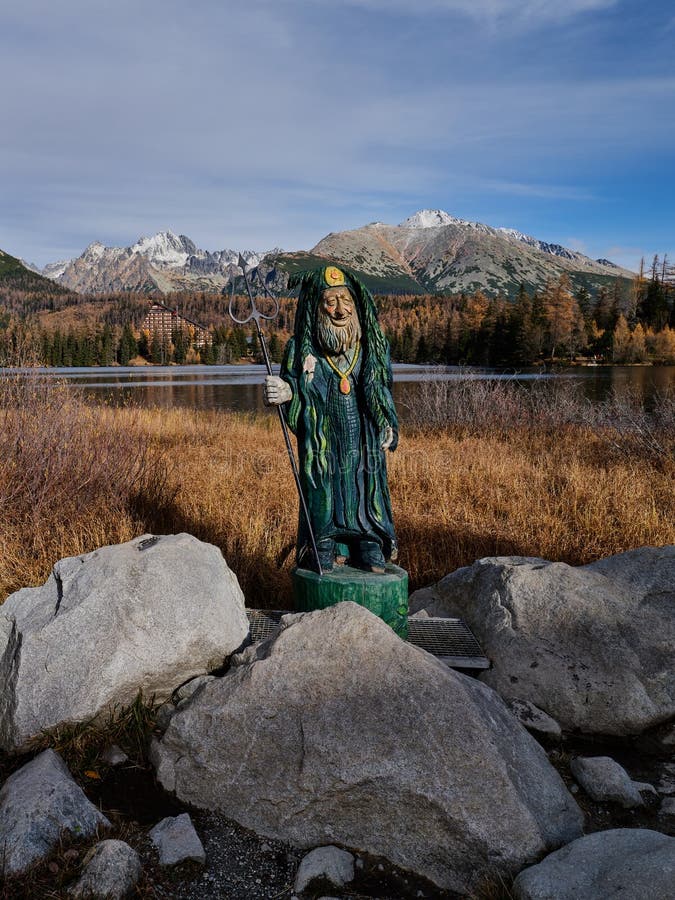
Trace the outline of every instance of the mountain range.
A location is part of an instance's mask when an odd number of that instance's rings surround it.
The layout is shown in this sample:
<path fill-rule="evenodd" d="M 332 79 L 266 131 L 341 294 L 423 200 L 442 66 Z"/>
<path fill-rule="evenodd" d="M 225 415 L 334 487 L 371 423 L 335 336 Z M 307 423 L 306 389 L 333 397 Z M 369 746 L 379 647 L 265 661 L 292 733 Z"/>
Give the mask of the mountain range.
<path fill-rule="evenodd" d="M 549 243 L 508 228 L 500 228 L 456 218 L 441 210 L 421 210 L 396 226 L 377 222 L 352 230 L 330 233 L 309 251 L 286 252 L 276 249 L 260 253 L 248 250 L 242 254 L 251 267 L 259 265 L 278 291 L 285 291 L 291 273 L 330 262 L 350 268 L 378 293 L 455 293 L 482 290 L 491 297 L 499 293 L 513 296 L 522 283 L 531 291 L 566 272 L 574 286 L 594 290 L 618 279 L 632 279 L 633 273 L 605 259 L 594 260 L 562 245 Z M 141 238 L 129 247 L 107 247 L 95 241 L 78 258 L 49 264 L 42 269 L 25 265 L 65 288 L 83 293 L 131 291 L 158 295 L 179 290 L 219 292 L 238 277 L 238 252 L 231 250 L 207 251 L 198 248 L 190 238 L 167 231 Z"/>

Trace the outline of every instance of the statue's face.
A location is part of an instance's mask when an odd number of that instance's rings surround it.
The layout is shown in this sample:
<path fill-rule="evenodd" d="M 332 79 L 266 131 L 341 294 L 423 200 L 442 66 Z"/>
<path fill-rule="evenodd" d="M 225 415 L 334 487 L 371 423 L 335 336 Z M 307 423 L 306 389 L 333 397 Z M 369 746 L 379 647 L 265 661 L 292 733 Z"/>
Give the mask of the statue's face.
<path fill-rule="evenodd" d="M 336 286 L 324 290 L 320 297 L 317 311 L 316 336 L 320 347 L 326 352 L 333 354 L 342 353 L 355 346 L 361 335 L 361 329 L 354 297 L 346 286 Z"/>
<path fill-rule="evenodd" d="M 326 289 L 322 292 L 320 305 L 322 311 L 330 320 L 333 326 L 342 328 L 352 323 L 355 316 L 355 311 L 354 300 L 348 288 L 344 286 L 339 286 Z"/>

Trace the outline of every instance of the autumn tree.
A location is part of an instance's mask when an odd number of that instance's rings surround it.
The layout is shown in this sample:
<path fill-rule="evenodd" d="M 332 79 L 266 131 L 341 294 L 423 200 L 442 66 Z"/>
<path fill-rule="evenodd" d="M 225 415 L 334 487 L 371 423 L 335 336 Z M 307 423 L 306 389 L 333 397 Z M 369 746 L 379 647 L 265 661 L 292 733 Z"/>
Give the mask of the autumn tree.
<path fill-rule="evenodd" d="M 624 362 L 628 359 L 631 336 L 630 330 L 624 316 L 620 314 L 613 332 L 612 341 L 612 358 L 614 362 Z"/>
<path fill-rule="evenodd" d="M 554 358 L 559 347 L 565 346 L 569 353 L 572 348 L 575 325 L 578 321 L 580 313 L 578 305 L 571 292 L 571 284 L 568 276 L 563 272 L 557 282 L 548 282 L 542 296 L 543 305 L 547 326 L 547 335 L 549 355 Z"/>

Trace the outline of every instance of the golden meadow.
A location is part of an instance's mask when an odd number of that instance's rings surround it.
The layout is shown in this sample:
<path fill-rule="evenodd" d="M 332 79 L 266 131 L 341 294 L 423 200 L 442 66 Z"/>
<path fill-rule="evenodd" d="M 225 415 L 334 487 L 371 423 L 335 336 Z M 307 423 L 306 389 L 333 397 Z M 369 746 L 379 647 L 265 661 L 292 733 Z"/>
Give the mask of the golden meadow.
<path fill-rule="evenodd" d="M 408 411 L 399 449 L 389 456 L 390 487 L 401 552 L 400 564 L 410 572 L 412 590 L 487 555 L 527 555 L 579 564 L 639 546 L 675 543 L 675 401 L 672 395 L 658 397 L 654 411 L 647 413 L 636 399 L 626 395 L 592 406 L 572 390 L 551 383 L 529 390 L 510 383 L 470 381 L 455 383 L 429 381 L 412 410 Z M 276 416 L 88 405 L 76 390 L 48 379 L 5 376 L 0 381 L 0 601 L 19 587 L 43 583 L 56 560 L 144 534 L 186 531 L 220 547 L 252 607 L 290 608 L 290 575 L 297 516 L 296 495 Z"/>

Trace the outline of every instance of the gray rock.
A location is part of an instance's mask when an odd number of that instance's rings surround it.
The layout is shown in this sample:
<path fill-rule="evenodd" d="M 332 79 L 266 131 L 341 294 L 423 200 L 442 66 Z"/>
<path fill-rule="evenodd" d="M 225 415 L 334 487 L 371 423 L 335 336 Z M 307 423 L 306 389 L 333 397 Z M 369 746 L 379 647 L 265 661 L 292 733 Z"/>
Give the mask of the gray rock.
<path fill-rule="evenodd" d="M 122 900 L 130 895 L 141 877 L 142 869 L 140 858 L 137 852 L 125 842 L 111 839 L 98 843 L 86 857 L 81 877 L 68 891 L 69 895 L 84 900 Z"/>
<path fill-rule="evenodd" d="M 672 648 L 675 643 L 675 545 L 658 548 L 645 547 L 580 567 L 523 557 L 486 558 L 450 574 L 435 585 L 413 594 L 409 600 L 412 612 L 424 609 L 431 615 L 463 618 L 473 631 L 493 666 L 479 677 L 507 699 L 527 699 L 559 722 L 563 729 L 611 735 L 633 735 L 675 716 L 675 669 L 672 665 Z"/>
<path fill-rule="evenodd" d="M 633 785 L 640 793 L 643 797 L 647 797 L 651 800 L 658 800 L 658 793 L 656 789 L 652 784 L 638 781 L 632 781 Z"/>
<path fill-rule="evenodd" d="M 494 692 L 476 680 L 450 670 L 427 653 L 400 640 L 387 625 L 360 606 L 348 601 L 323 611 L 285 617 L 275 639 L 248 648 L 225 676 L 205 686 L 187 707 L 177 712 L 153 754 L 161 784 L 191 806 L 218 810 L 261 836 L 282 839 L 307 849 L 330 842 L 361 849 L 461 893 L 488 868 L 514 872 L 549 848 L 557 847 L 580 834 L 583 816 L 538 743 L 525 731 Z"/>
<path fill-rule="evenodd" d="M 199 689 L 213 680 L 214 680 L 215 676 L 209 675 L 202 675 L 194 678 L 179 687 L 174 693 L 174 700 L 177 706 L 180 701 L 187 700 Z"/>
<path fill-rule="evenodd" d="M 128 761 L 128 756 L 121 748 L 114 744 L 105 750 L 102 756 L 103 761 L 113 768 L 121 765 Z"/>
<path fill-rule="evenodd" d="M 185 534 L 155 538 L 146 536 L 121 545 L 104 547 L 84 556 L 61 560 L 44 586 L 24 589 L 10 596 L 0 608 L 0 682 L 6 685 L 0 698 L 0 746 L 12 752 L 24 748 L 33 737 L 58 725 L 88 721 L 133 702 L 138 694 L 160 701 L 169 697 L 174 689 L 192 677 L 219 666 L 241 644 L 249 629 L 241 589 L 218 549 Z"/>
<path fill-rule="evenodd" d="M 660 767 L 658 786 L 658 793 L 665 795 L 675 795 L 675 763 L 665 763 Z"/>
<path fill-rule="evenodd" d="M 658 813 L 659 819 L 667 825 L 671 827 L 675 824 L 675 797 L 667 797 L 662 800 Z"/>
<path fill-rule="evenodd" d="M 48 856 L 58 844 L 62 833 L 84 838 L 94 834 L 99 827 L 110 827 L 110 823 L 87 798 L 71 776 L 61 757 L 52 750 L 46 750 L 9 777 L 0 791 L 0 858 L 4 864 L 4 874 L 8 876 L 22 873 Z"/>
<path fill-rule="evenodd" d="M 539 864 L 523 871 L 514 882 L 514 892 L 517 900 L 608 900 L 672 900 L 675 881 L 675 839 L 651 830 L 641 829 L 616 829 L 592 834 L 581 838 L 548 856 Z"/>
<path fill-rule="evenodd" d="M 548 738 L 552 740 L 559 740 L 562 735 L 562 730 L 557 722 L 533 704 L 526 700 L 516 699 L 511 699 L 507 701 L 507 706 L 520 722 L 534 735 Z"/>
<path fill-rule="evenodd" d="M 166 701 L 157 708 L 154 717 L 156 726 L 163 732 L 167 729 L 171 718 L 177 709 L 171 701 Z"/>
<path fill-rule="evenodd" d="M 341 888 L 353 881 L 355 871 L 353 854 L 334 846 L 330 845 L 313 849 L 302 860 L 298 869 L 294 889 L 296 894 L 300 895 L 309 888 L 320 886 L 320 887 Z"/>
<path fill-rule="evenodd" d="M 664 750 L 671 750 L 675 751 L 675 724 L 671 723 L 661 731 L 658 737 L 658 741 Z"/>
<path fill-rule="evenodd" d="M 189 814 L 183 813 L 176 817 L 168 817 L 159 822 L 150 832 L 149 836 L 158 851 L 160 866 L 172 866 L 190 861 L 204 864 L 206 857 L 203 845 L 194 828 Z"/>
<path fill-rule="evenodd" d="M 632 781 L 627 772 L 617 763 L 609 757 L 601 757 L 583 758 L 579 757 L 572 760 L 570 766 L 572 774 L 584 790 L 592 799 L 602 802 L 615 802 L 626 808 L 634 808 L 643 806 L 644 802 L 638 784 Z"/>

